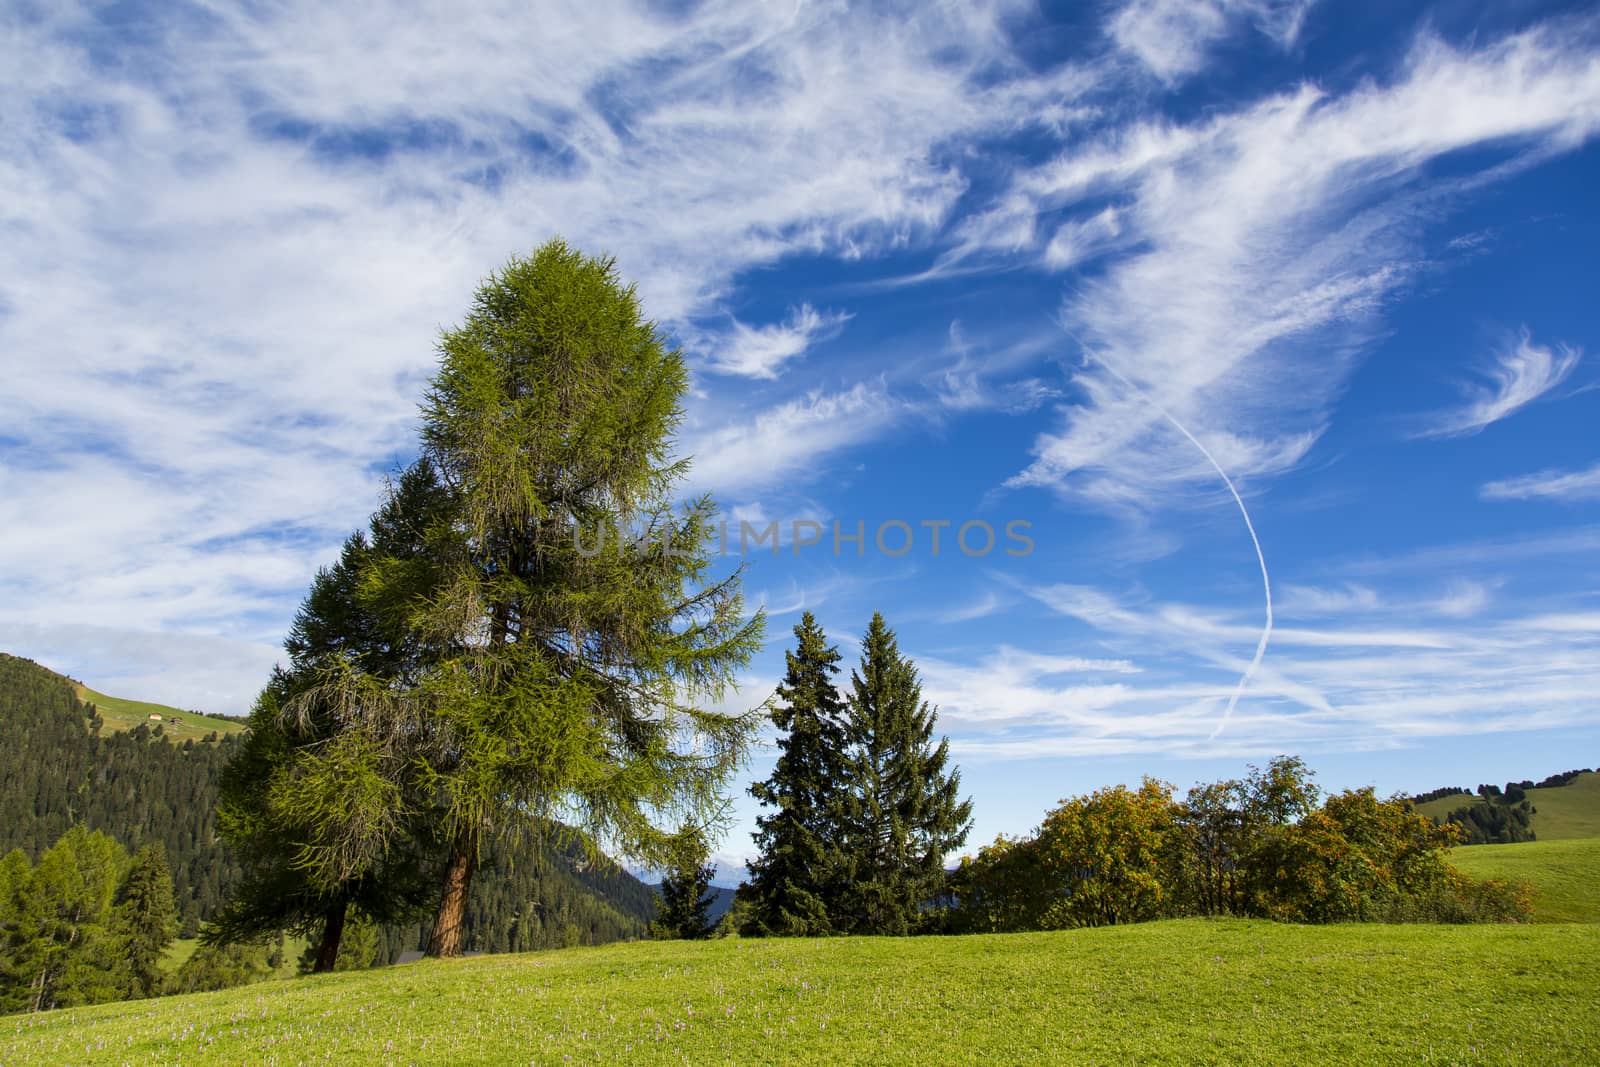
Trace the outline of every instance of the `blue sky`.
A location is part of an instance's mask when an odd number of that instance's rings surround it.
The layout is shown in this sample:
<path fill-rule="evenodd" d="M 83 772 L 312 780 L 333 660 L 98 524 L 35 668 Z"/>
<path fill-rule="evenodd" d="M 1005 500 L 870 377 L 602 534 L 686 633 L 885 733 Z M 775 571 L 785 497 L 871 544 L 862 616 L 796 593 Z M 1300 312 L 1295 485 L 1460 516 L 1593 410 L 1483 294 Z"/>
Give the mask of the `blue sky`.
<path fill-rule="evenodd" d="M 694 370 L 681 448 L 736 522 L 817 522 L 824 544 L 751 555 L 747 586 L 772 623 L 738 701 L 770 693 L 797 613 L 813 609 L 850 658 L 872 611 L 882 610 L 918 663 L 976 803 L 975 842 L 1028 828 L 1060 797 L 1149 772 L 1186 786 L 1289 751 L 1309 759 L 1326 785 L 1414 790 L 1547 773 L 1599 761 L 1600 335 L 1594 312 L 1600 159 L 1600 24 L 1582 5 L 1139 0 L 1054 8 L 1018 3 L 860 7 L 726 4 L 413 6 L 389 19 L 287 0 L 268 4 L 6 5 L 0 115 L 0 646 L 124 694 L 240 713 L 264 679 L 308 579 L 376 504 L 385 473 L 412 454 L 417 402 L 440 327 L 458 320 L 480 275 L 554 234 L 615 257 Z M 1257 666 L 1268 600 L 1245 518 L 1218 469 L 1238 488 L 1270 574 L 1274 629 Z M 996 529 L 996 549 L 968 556 L 949 540 L 969 521 Z M 905 555 L 879 553 L 872 533 L 896 519 L 915 535 Z M 868 529 L 866 554 L 832 553 L 832 523 Z M 751 808 L 741 801 L 723 854 L 744 855 Z M 1032 552 L 1006 555 L 1011 521 L 1027 523 Z"/>

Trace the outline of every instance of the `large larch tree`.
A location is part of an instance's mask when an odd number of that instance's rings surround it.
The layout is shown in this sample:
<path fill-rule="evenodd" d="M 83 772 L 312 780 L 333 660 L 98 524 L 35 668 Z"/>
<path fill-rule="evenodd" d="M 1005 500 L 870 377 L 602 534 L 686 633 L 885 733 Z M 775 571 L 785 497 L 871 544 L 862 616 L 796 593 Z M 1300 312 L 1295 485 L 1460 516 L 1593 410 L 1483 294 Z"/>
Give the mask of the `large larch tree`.
<path fill-rule="evenodd" d="M 647 862 L 668 859 L 678 825 L 703 830 L 722 808 L 725 781 L 744 757 L 758 717 L 713 709 L 760 642 L 763 619 L 744 615 L 738 569 L 714 577 L 709 541 L 715 506 L 704 496 L 673 507 L 688 462 L 672 451 L 688 377 L 683 357 L 643 315 L 635 289 L 621 281 L 613 260 L 587 256 L 554 239 L 527 258 L 516 258 L 481 284 L 465 322 L 441 336 L 441 360 L 422 407 L 422 450 L 451 496 L 451 515 L 429 531 L 431 576 L 422 591 L 404 560 L 375 559 L 363 584 L 369 598 L 404 616 L 406 628 L 442 654 L 402 686 L 352 684 L 350 701 L 377 737 L 421 744 L 412 757 L 446 843 L 441 898 L 426 951 L 435 956 L 459 955 L 469 887 L 485 842 L 513 827 L 569 827 L 591 846 L 605 845 Z"/>

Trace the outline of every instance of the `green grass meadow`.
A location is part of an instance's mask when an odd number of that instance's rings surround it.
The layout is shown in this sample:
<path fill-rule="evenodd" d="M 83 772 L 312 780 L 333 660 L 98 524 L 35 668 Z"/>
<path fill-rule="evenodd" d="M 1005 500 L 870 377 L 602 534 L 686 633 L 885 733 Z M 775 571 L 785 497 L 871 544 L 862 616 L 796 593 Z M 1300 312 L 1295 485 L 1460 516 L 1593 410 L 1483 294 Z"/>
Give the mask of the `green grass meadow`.
<path fill-rule="evenodd" d="M 1525 880 L 1534 886 L 1534 922 L 1600 922 L 1600 839 L 1557 839 L 1511 844 L 1480 845 L 1453 849 L 1450 858 L 1451 864 L 1473 877 Z"/>
<path fill-rule="evenodd" d="M 12 1017 L 0 1022 L 0 1062 L 7 1064 L 151 1063 L 278 1064 L 321 1062 L 360 1064 L 668 1063 L 723 1064 L 969 1063 L 1326 1064 L 1582 1064 L 1600 1062 L 1600 989 L 1592 977 L 1600 927 L 1580 924 L 1536 926 L 1290 926 L 1257 921 L 1178 921 L 1067 932 L 914 939 L 863 938 L 646 943 L 446 961 L 261 984 L 223 992 Z"/>
<path fill-rule="evenodd" d="M 214 731 L 220 734 L 234 733 L 244 729 L 243 723 L 159 704 L 109 696 L 93 690 L 79 683 L 73 683 L 78 699 L 94 705 L 105 722 L 105 730 L 128 731 L 141 724 L 157 725 L 148 718 L 152 714 L 161 715 L 164 734 L 179 743 L 190 738 L 198 741 Z"/>
<path fill-rule="evenodd" d="M 181 938 L 173 941 L 167 948 L 162 957 L 161 965 L 164 971 L 169 974 L 175 974 L 187 960 L 192 957 L 199 944 L 198 940 L 193 938 Z"/>
<path fill-rule="evenodd" d="M 1600 838 L 1579 834 L 1600 797 L 1600 776 L 1590 775 L 1564 788 L 1538 791 L 1537 842 L 1455 848 L 1449 860 L 1471 876 L 1524 879 L 1535 887 L 1534 925 L 1377 925 L 1296 926 L 1249 920 L 1182 920 L 1078 931 L 960 937 L 654 942 L 420 963 L 367 971 L 285 979 L 304 944 L 297 940 L 278 979 L 218 992 L 0 1018 L 0 1067 L 27 1064 L 817 1064 L 1076 1063 L 1091 1064 L 1600 1064 L 1600 983 L 1593 977 L 1600 936 Z M 195 944 L 181 941 L 168 952 L 174 970 Z"/>
<path fill-rule="evenodd" d="M 169 975 L 175 975 L 193 955 L 200 945 L 198 939 L 187 939 L 181 938 L 173 941 L 167 948 L 162 958 L 161 964 L 163 971 Z M 298 973 L 299 959 L 307 947 L 309 941 L 303 937 L 286 938 L 284 963 L 272 977 L 277 980 L 295 977 Z"/>

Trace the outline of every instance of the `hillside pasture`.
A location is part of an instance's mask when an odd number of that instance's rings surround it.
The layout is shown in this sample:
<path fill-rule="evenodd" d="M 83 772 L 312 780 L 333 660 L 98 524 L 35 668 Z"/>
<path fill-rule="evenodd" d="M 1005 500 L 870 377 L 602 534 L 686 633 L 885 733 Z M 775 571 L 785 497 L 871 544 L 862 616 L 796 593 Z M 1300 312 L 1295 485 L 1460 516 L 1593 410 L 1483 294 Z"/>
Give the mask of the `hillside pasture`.
<path fill-rule="evenodd" d="M 1534 886 L 1534 922 L 1600 922 L 1600 839 L 1573 839 L 1458 847 L 1450 854 L 1450 864 L 1472 877 L 1525 880 Z"/>
<path fill-rule="evenodd" d="M 305 1062 L 498 1064 L 575 1062 L 792 1064 L 1049 1062 L 1179 1064 L 1294 1064 L 1593 1063 L 1600 1059 L 1600 987 L 1592 980 L 1600 926 L 1289 926 L 1257 921 L 1184 920 L 1065 932 L 915 939 L 861 938 L 634 943 L 547 953 L 441 961 L 259 984 L 229 991 L 15 1017 L 0 1023 L 0 1062 L 281 1064 Z"/>
<path fill-rule="evenodd" d="M 105 722 L 104 730 L 129 731 L 142 724 L 153 727 L 158 724 L 149 718 L 153 714 L 161 716 L 160 724 L 165 735 L 179 743 L 186 739 L 200 740 L 214 731 L 221 735 L 240 731 L 245 728 L 242 722 L 180 709 L 160 704 L 109 696 L 74 681 L 73 687 L 79 699 L 94 706 Z"/>
<path fill-rule="evenodd" d="M 1531 827 L 1537 839 L 1543 841 L 1600 838 L 1600 773 L 1590 772 L 1578 776 L 1566 785 L 1526 790 L 1526 796 L 1535 811 L 1531 821 Z M 1480 797 L 1458 794 L 1432 800 L 1418 806 L 1417 810 L 1437 820 L 1444 820 L 1452 811 L 1471 805 L 1484 805 L 1492 802 Z"/>

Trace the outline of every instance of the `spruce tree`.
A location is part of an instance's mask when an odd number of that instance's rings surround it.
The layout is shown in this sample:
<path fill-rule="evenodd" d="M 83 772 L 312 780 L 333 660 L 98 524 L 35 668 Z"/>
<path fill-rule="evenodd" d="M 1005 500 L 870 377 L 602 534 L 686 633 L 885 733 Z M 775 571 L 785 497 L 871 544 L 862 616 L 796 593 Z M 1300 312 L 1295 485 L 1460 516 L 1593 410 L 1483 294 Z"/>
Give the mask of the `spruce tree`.
<path fill-rule="evenodd" d="M 794 629 L 796 648 L 786 653 L 787 670 L 770 717 L 780 733 L 777 743 L 780 753 L 770 777 L 752 786 L 749 793 L 772 812 L 757 817 L 758 832 L 752 836 L 760 853 L 749 865 L 750 881 L 740 889 L 746 906 L 741 932 L 751 935 L 827 935 L 835 928 L 830 912 L 836 907 L 842 888 L 839 843 L 844 767 L 844 706 L 833 681 L 841 657 L 809 611 Z"/>
<path fill-rule="evenodd" d="M 970 827 L 971 801 L 959 799 L 960 772 L 948 766 L 948 739 L 932 742 L 937 712 L 923 699 L 915 665 L 900 653 L 895 635 L 876 612 L 863 640 L 860 668 L 853 673 L 846 720 L 848 803 L 843 837 L 848 856 L 849 885 L 841 923 L 849 932 L 898 935 L 915 932 L 944 887 L 944 858 L 964 843 Z"/>
<path fill-rule="evenodd" d="M 710 884 L 715 868 L 692 854 L 668 869 L 658 890 L 659 896 L 657 916 L 652 925 L 652 932 L 659 939 L 701 939 L 709 937 L 715 926 L 708 915 L 713 898 L 710 892 Z"/>
<path fill-rule="evenodd" d="M 19 914 L 22 896 L 26 893 L 32 873 L 32 866 L 26 854 L 19 848 L 13 848 L 0 859 L 0 949 L 3 949 L 4 938 Z"/>
<path fill-rule="evenodd" d="M 158 842 L 143 846 L 118 891 L 113 916 L 113 930 L 115 945 L 129 973 L 128 994 L 136 998 L 157 996 L 163 991 L 166 975 L 161 965 L 164 952 L 174 939 L 177 928 L 173 883 L 164 847 Z"/>

